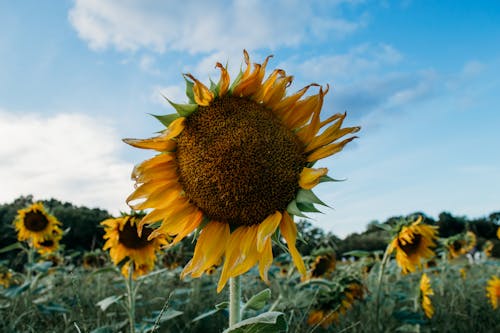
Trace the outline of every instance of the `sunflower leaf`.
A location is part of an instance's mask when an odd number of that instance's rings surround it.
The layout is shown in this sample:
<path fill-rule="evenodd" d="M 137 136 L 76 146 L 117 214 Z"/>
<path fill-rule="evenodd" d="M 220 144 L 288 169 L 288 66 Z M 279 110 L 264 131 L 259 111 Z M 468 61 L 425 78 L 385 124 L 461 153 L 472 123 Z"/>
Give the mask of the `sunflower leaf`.
<path fill-rule="evenodd" d="M 117 303 L 120 299 L 124 297 L 124 295 L 118 295 L 120 296 L 114 295 L 107 297 L 96 303 L 96 305 L 100 307 L 102 311 L 106 311 L 111 305 Z"/>
<path fill-rule="evenodd" d="M 243 307 L 243 312 L 245 309 L 260 310 L 267 304 L 271 297 L 271 291 L 268 287 L 260 292 L 252 296 L 246 303 Z"/>
<path fill-rule="evenodd" d="M 198 109 L 198 104 L 178 104 L 171 101 L 167 98 L 163 96 L 174 108 L 181 117 L 186 117 L 190 115 Z"/>
<path fill-rule="evenodd" d="M 10 251 L 17 249 L 23 249 L 22 243 L 16 242 L 0 249 L 0 253 L 2 253 Z"/>
<path fill-rule="evenodd" d="M 214 97 L 217 97 L 219 94 L 219 85 L 214 82 L 213 81 L 210 77 L 209 82 L 210 80 L 210 90 L 214 93 Z"/>
<path fill-rule="evenodd" d="M 166 128 L 167 127 L 176 119 L 180 117 L 178 114 L 157 115 L 152 114 L 150 114 L 163 124 Z"/>
<path fill-rule="evenodd" d="M 241 79 L 242 75 L 243 77 L 243 72 L 240 68 L 240 71 L 236 78 L 234 80 L 229 89 L 230 92 L 232 93 L 234 89 L 239 83 Z"/>
<path fill-rule="evenodd" d="M 297 206 L 301 211 L 306 212 L 310 212 L 323 213 L 315 207 L 314 206 L 312 203 L 305 203 L 297 202 Z"/>
<path fill-rule="evenodd" d="M 187 98 L 188 96 L 189 101 L 191 104 L 195 104 L 194 94 L 193 89 L 194 83 L 186 79 L 186 77 L 184 77 L 186 84 L 186 91 L 185 91 Z"/>
<path fill-rule="evenodd" d="M 303 214 L 299 208 L 298 209 L 297 202 L 294 200 L 292 200 L 287 207 L 287 212 L 293 215 L 299 216 L 300 217 L 309 218 L 309 217 Z"/>
<path fill-rule="evenodd" d="M 238 323 L 223 331 L 223 333 L 272 333 L 287 332 L 287 325 L 286 321 L 282 312 L 276 312 L 266 312 L 254 317 L 246 319 Z"/>
<path fill-rule="evenodd" d="M 306 203 L 324 205 L 322 206 L 330 207 L 321 200 L 314 194 L 312 190 L 310 190 L 300 189 L 297 194 L 295 201 L 298 203 Z"/>

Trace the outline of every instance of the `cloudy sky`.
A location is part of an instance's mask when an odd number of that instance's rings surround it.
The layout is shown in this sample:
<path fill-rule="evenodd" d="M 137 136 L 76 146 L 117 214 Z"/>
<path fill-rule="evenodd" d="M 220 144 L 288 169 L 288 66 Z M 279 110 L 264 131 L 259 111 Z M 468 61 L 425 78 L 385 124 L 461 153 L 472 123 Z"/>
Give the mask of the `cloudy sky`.
<path fill-rule="evenodd" d="M 294 76 L 293 92 L 311 82 L 332 85 L 324 106 L 324 115 L 347 111 L 349 125 L 362 125 L 361 137 L 342 152 L 320 163 L 329 168 L 331 176 L 346 181 L 319 185 L 316 191 L 333 208 L 313 217 L 314 224 L 342 236 L 364 229 L 368 222 L 422 210 L 434 217 L 443 211 L 475 218 L 500 209 L 500 1 L 436 1 L 344 0 L 320 1 L 278 0 L 192 1 L 116 0 L 46 1 L 0 1 L 0 203 L 9 202 L 21 195 L 33 194 L 36 199 L 54 198 L 80 205 L 104 208 L 116 213 L 127 208 L 123 200 L 133 189 L 130 173 L 134 164 L 152 156 L 151 152 L 131 148 L 120 142 L 123 137 L 149 137 L 162 127 L 150 114 L 164 114 L 174 112 L 161 98 L 161 93 L 178 102 L 184 102 L 182 73 L 190 72 L 206 83 L 209 77 L 219 78 L 214 66 L 216 61 L 228 63 L 231 73 L 238 72 L 242 62 L 242 50 L 247 48 L 253 61 L 261 62 L 269 53 L 274 55 L 268 68 L 282 68 Z"/>

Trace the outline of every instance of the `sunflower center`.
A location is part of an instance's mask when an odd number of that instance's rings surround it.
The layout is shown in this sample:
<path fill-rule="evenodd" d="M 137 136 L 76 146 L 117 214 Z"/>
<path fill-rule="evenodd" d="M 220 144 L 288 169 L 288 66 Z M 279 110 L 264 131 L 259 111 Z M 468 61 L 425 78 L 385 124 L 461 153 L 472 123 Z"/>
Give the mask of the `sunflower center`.
<path fill-rule="evenodd" d="M 25 214 L 24 221 L 24 225 L 28 230 L 36 232 L 41 231 L 45 229 L 49 223 L 49 222 L 46 216 L 42 213 L 38 211 L 30 211 Z"/>
<path fill-rule="evenodd" d="M 422 236 L 419 234 L 414 234 L 414 237 L 411 243 L 407 241 L 404 245 L 401 241 L 402 240 L 398 240 L 399 246 L 407 255 L 411 255 L 417 252 L 419 247 Z"/>
<path fill-rule="evenodd" d="M 138 249 L 146 247 L 150 242 L 147 238 L 151 233 L 151 229 L 147 228 L 143 228 L 142 235 L 140 238 L 138 235 L 136 226 L 131 225 L 130 221 L 128 221 L 123 225 L 123 230 L 119 231 L 119 242 L 128 248 L 133 249 Z"/>
<path fill-rule="evenodd" d="M 228 96 L 215 100 L 210 106 L 200 108 L 186 120 L 186 126 L 178 139 L 177 154 L 180 181 L 188 198 L 202 210 L 209 219 L 228 223 L 235 226 L 259 224 L 268 216 L 276 211 L 283 211 L 294 198 L 299 187 L 298 182 L 300 173 L 306 163 L 303 145 L 294 134 L 289 130 L 275 117 L 273 113 L 262 105 L 247 99 Z"/>

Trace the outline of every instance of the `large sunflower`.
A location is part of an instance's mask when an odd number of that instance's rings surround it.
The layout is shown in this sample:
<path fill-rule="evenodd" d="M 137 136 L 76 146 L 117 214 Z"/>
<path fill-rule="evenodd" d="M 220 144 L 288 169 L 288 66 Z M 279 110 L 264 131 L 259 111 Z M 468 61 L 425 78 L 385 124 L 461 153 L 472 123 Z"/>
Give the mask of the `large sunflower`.
<path fill-rule="evenodd" d="M 192 260 L 184 268 L 182 276 L 190 275 L 197 277 L 225 256 L 225 260 L 217 290 L 221 291 L 228 279 L 244 273 L 258 263 L 262 279 L 267 280 L 267 272 L 273 261 L 271 238 L 279 228 L 287 244 L 293 260 L 302 276 L 306 274 L 306 269 L 300 254 L 295 247 L 297 231 L 293 215 L 303 216 L 302 211 L 317 211 L 313 204 L 323 204 L 310 190 L 321 181 L 328 180 L 326 168 L 312 168 L 316 161 L 341 151 L 346 144 L 356 137 L 339 140 L 347 134 L 358 132 L 359 127 L 341 128 L 346 114 L 336 114 L 325 120 L 320 120 L 321 105 L 328 90 L 313 83 L 292 95 L 286 96 L 287 88 L 293 80 L 282 69 L 276 69 L 264 80 L 268 56 L 263 64 L 251 64 L 248 54 L 244 51 L 246 67 L 231 85 L 227 69 L 219 63 L 215 65 L 222 72 L 218 84 L 212 83 L 210 89 L 189 74 L 185 75 L 187 86 L 186 91 L 190 104 L 181 105 L 170 102 L 179 113 L 158 117 L 167 128 L 159 136 L 147 139 L 124 139 L 126 143 L 139 148 L 157 150 L 159 154 L 135 167 L 132 175 L 137 188 L 126 200 L 133 209 L 154 209 L 141 221 L 140 226 L 161 221 L 161 225 L 149 237 L 154 237 L 159 234 L 176 235 L 172 243 L 177 243 L 197 228 L 201 229 Z M 317 94 L 302 98 L 311 87 L 320 87 Z"/>
<path fill-rule="evenodd" d="M 396 249 L 396 261 L 401 268 L 404 274 L 415 271 L 417 267 L 421 269 L 421 259 L 427 259 L 432 258 L 435 254 L 431 248 L 435 246 L 435 241 L 437 238 L 437 228 L 433 226 L 422 224 L 422 218 L 420 215 L 416 221 L 409 225 L 403 225 L 401 229 L 393 239 L 389 245 L 388 252 L 391 253 Z"/>
<path fill-rule="evenodd" d="M 497 309 L 500 298 L 500 279 L 496 276 L 492 276 L 490 280 L 488 280 L 488 283 L 486 289 L 487 293 L 487 297 L 488 297 L 493 309 Z"/>
<path fill-rule="evenodd" d="M 421 302 L 422 310 L 423 308 L 425 314 L 428 318 L 432 318 L 433 314 L 434 314 L 434 309 L 431 302 L 430 296 L 434 294 L 432 289 L 431 286 L 429 277 L 424 273 L 423 273 L 421 278 L 420 285 L 420 294 Z"/>
<path fill-rule="evenodd" d="M 35 244 L 39 244 L 53 237 L 54 233 L 62 234 L 62 230 L 60 228 L 61 223 L 53 216 L 47 213 L 42 203 L 38 202 L 26 208 L 18 211 L 18 214 L 14 222 L 15 228 L 18 233 L 18 241 L 29 241 Z"/>
<path fill-rule="evenodd" d="M 101 222 L 105 229 L 104 239 L 106 239 L 103 250 L 109 249 L 110 256 L 114 264 L 117 265 L 126 259 L 128 259 L 124 264 L 121 271 L 124 276 L 128 276 L 130 264 L 133 264 L 133 278 L 146 274 L 154 268 L 156 257 L 156 253 L 162 245 L 167 244 L 165 238 L 161 235 L 148 239 L 151 233 L 151 229 L 147 228 L 143 229 L 141 237 L 138 234 L 137 226 L 142 216 L 130 215 L 125 215 L 118 218 L 111 218 Z"/>

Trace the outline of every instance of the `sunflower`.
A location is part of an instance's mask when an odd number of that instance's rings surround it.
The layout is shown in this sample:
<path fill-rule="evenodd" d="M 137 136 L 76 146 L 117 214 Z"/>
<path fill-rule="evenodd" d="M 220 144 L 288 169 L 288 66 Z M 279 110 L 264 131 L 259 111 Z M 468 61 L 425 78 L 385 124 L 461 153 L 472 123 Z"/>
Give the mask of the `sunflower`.
<path fill-rule="evenodd" d="M 404 225 L 393 239 L 388 248 L 388 253 L 392 253 L 396 249 L 396 261 L 401 268 L 404 274 L 415 271 L 417 267 L 421 269 L 421 259 L 427 259 L 432 258 L 435 254 L 431 247 L 435 247 L 435 241 L 437 237 L 437 228 L 433 226 L 422 224 L 422 218 L 420 215 L 416 221 L 409 225 Z"/>
<path fill-rule="evenodd" d="M 98 249 L 94 251 L 87 252 L 83 255 L 83 259 L 82 264 L 83 268 L 90 270 L 91 269 L 104 267 L 107 261 L 106 256 L 100 249 Z"/>
<path fill-rule="evenodd" d="M 488 283 L 486 289 L 487 293 L 487 297 L 488 297 L 493 309 L 497 309 L 499 300 L 500 298 L 500 279 L 496 276 L 492 276 L 490 280 L 488 280 Z"/>
<path fill-rule="evenodd" d="M 61 239 L 63 234 L 61 229 L 57 228 L 55 228 L 52 232 L 52 236 L 49 238 L 39 242 L 34 242 L 33 245 L 36 250 L 37 248 L 37 252 L 42 255 L 45 255 L 53 253 L 59 249 L 59 242 Z"/>
<path fill-rule="evenodd" d="M 303 216 L 303 211 L 317 211 L 313 204 L 324 204 L 310 190 L 322 181 L 330 180 L 327 168 L 313 168 L 315 162 L 341 151 L 355 136 L 340 140 L 344 136 L 358 131 L 359 127 L 341 127 L 347 114 L 336 114 L 325 120 L 320 119 L 321 106 L 329 88 L 311 84 L 291 95 L 285 95 L 293 77 L 287 76 L 284 70 L 276 69 L 264 80 L 268 56 L 262 64 L 251 64 L 248 53 L 244 51 L 246 69 L 231 83 L 227 68 L 217 62 L 221 75 L 217 84 L 212 83 L 210 89 L 191 75 L 184 74 L 189 104 L 170 103 L 178 113 L 156 117 L 167 127 L 159 136 L 147 139 L 123 139 L 127 143 L 138 148 L 157 150 L 160 154 L 135 166 L 132 176 L 136 183 L 136 189 L 126 200 L 133 209 L 152 209 L 139 224 L 139 230 L 146 224 L 162 223 L 149 237 L 155 237 L 160 234 L 174 236 L 173 245 L 197 229 L 199 235 L 193 257 L 180 275 L 198 277 L 221 258 L 225 258 L 217 290 L 221 291 L 228 279 L 242 274 L 258 264 L 261 277 L 268 283 L 267 274 L 273 260 L 271 238 L 279 229 L 287 245 L 294 262 L 302 276 L 306 274 L 304 262 L 296 247 L 297 228 L 293 220 L 294 215 Z M 311 87 L 318 87 L 319 93 L 303 97 Z"/>
<path fill-rule="evenodd" d="M 336 288 L 325 294 L 320 293 L 308 316 L 307 324 L 311 326 L 321 325 L 325 329 L 329 327 L 332 323 L 337 323 L 341 315 L 343 315 L 352 308 L 355 301 L 363 299 L 365 289 L 359 281 L 352 281 L 346 285 L 337 285 Z"/>
<path fill-rule="evenodd" d="M 10 286 L 12 278 L 12 272 L 9 270 L 5 268 L 4 270 L 3 266 L 1 270 L 0 268 L 0 286 L 4 286 L 2 287 L 7 288 Z"/>
<path fill-rule="evenodd" d="M 459 234 L 449 238 L 446 242 L 446 247 L 448 251 L 450 259 L 453 259 L 466 254 L 472 251 L 476 245 L 477 239 L 475 233 L 468 231 L 464 234 Z"/>
<path fill-rule="evenodd" d="M 491 257 L 492 251 L 494 247 L 494 245 L 492 241 L 491 240 L 487 240 L 484 244 L 482 248 L 482 250 L 486 257 Z"/>
<path fill-rule="evenodd" d="M 53 216 L 47 213 L 42 203 L 38 202 L 26 208 L 18 211 L 18 214 L 14 222 L 15 228 L 18 233 L 18 241 L 30 241 L 34 244 L 39 244 L 48 239 L 51 239 L 55 233 L 62 233 L 60 227 L 61 223 Z"/>
<path fill-rule="evenodd" d="M 430 280 L 427 275 L 423 273 L 421 278 L 420 285 L 420 291 L 421 305 L 427 318 L 432 318 L 434 311 L 431 301 L 430 296 L 434 294 L 432 289 L 431 287 Z"/>
<path fill-rule="evenodd" d="M 146 274 L 154 268 L 156 257 L 156 253 L 162 245 L 167 245 L 166 240 L 160 235 L 149 239 L 152 230 L 148 228 L 143 229 L 141 237 L 138 234 L 137 225 L 142 216 L 134 215 L 125 215 L 118 218 L 111 218 L 101 222 L 105 229 L 104 239 L 106 239 L 103 250 L 109 249 L 110 257 L 116 266 L 126 259 L 128 259 L 122 267 L 121 271 L 124 276 L 128 276 L 130 264 L 133 263 L 133 278 Z"/>
<path fill-rule="evenodd" d="M 314 278 L 327 277 L 330 273 L 334 271 L 336 267 L 335 253 L 327 253 L 317 256 L 311 267 L 309 274 L 309 278 Z"/>
<path fill-rule="evenodd" d="M 497 238 L 500 239 L 500 226 L 497 230 Z"/>

